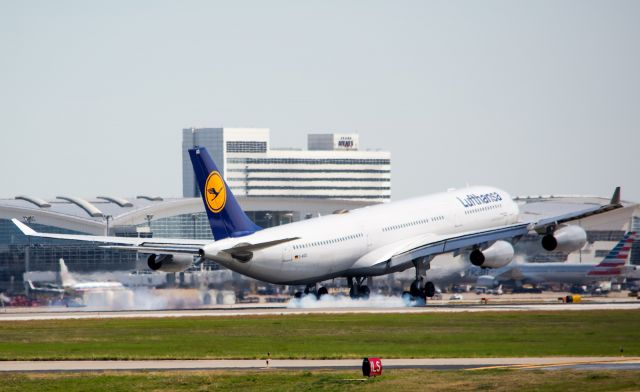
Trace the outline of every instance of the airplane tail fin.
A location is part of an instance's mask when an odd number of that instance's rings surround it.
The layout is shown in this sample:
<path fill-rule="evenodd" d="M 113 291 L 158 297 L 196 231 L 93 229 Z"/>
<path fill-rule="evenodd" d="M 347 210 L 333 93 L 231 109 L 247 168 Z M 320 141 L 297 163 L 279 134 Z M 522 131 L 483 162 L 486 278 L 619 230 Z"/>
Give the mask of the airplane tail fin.
<path fill-rule="evenodd" d="M 589 272 L 589 275 L 606 275 L 613 274 L 620 271 L 620 268 L 624 266 L 627 262 L 629 254 L 631 250 L 632 244 L 636 237 L 637 232 L 627 232 L 621 240 L 610 251 L 599 264 L 597 264 L 593 270 Z"/>
<path fill-rule="evenodd" d="M 76 283 L 76 281 L 70 273 L 63 259 L 61 258 L 59 259 L 60 267 L 60 275 L 62 286 L 65 287 L 71 286 Z"/>
<path fill-rule="evenodd" d="M 195 147 L 188 150 L 204 204 L 215 241 L 230 237 L 239 237 L 251 234 L 262 229 L 251 221 L 241 208 L 222 176 L 209 153 L 205 147 Z"/>

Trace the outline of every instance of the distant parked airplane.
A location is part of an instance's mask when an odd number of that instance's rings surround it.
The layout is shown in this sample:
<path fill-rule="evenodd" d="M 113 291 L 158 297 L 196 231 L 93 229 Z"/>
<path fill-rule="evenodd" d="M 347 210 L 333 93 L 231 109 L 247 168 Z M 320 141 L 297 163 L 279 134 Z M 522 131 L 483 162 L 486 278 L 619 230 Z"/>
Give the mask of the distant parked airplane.
<path fill-rule="evenodd" d="M 70 273 L 63 259 L 59 258 L 61 285 L 57 285 L 52 283 L 35 284 L 30 280 L 27 281 L 30 290 L 34 292 L 64 294 L 64 293 L 83 294 L 89 292 L 99 292 L 119 290 L 124 290 L 125 288 L 123 284 L 119 282 L 107 281 L 90 281 L 78 282 Z"/>

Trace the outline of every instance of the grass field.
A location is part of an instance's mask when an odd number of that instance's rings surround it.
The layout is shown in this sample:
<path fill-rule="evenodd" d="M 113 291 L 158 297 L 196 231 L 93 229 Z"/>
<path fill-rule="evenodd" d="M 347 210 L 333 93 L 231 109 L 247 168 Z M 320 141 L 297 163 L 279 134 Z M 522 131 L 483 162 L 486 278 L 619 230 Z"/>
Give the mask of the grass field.
<path fill-rule="evenodd" d="M 270 371 L 236 372 L 232 371 L 164 373 L 157 372 L 137 373 L 86 373 L 64 374 L 6 374 L 1 376 L 0 391 L 69 391 L 108 390 L 112 392 L 137 390 L 170 391 L 204 391 L 209 390 L 232 391 L 336 391 L 349 390 L 384 391 L 397 390 L 478 391 L 553 391 L 640 391 L 640 378 L 637 371 L 524 371 L 508 370 L 475 372 L 451 371 L 411 370 L 389 370 L 381 377 L 365 381 L 357 380 L 362 376 L 355 372 L 336 371 Z"/>
<path fill-rule="evenodd" d="M 640 311 L 581 311 L 577 312 L 555 312 L 388 314 L 303 315 L 287 316 L 139 319 L 77 320 L 0 322 L 0 360 L 31 359 L 246 359 L 264 358 L 268 351 L 273 358 L 361 358 L 366 355 L 387 358 L 452 357 L 553 356 L 557 355 L 580 356 L 617 356 L 622 345 L 625 355 L 640 355 Z"/>

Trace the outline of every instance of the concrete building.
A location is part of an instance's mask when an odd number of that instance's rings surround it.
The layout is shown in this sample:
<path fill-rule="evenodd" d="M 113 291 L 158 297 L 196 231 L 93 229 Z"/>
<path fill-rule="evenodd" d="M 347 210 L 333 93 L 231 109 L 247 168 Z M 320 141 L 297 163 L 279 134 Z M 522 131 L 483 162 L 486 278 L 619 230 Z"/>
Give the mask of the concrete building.
<path fill-rule="evenodd" d="M 391 196 L 391 172 L 390 153 L 386 151 L 363 151 L 359 149 L 359 138 L 357 134 L 345 133 L 308 134 L 308 150 L 284 149 L 275 149 L 270 146 L 269 129 L 261 128 L 189 128 L 183 130 L 182 154 L 183 174 L 183 197 L 198 197 L 199 193 L 187 150 L 196 145 L 207 147 L 235 196 L 272 198 L 337 199 L 383 202 L 389 201 Z"/>

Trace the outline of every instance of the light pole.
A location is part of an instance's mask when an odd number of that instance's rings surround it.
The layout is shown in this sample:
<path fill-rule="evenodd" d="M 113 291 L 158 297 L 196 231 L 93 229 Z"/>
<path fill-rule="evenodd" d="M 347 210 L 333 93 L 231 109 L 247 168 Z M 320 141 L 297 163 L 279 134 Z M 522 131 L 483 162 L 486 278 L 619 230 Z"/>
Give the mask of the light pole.
<path fill-rule="evenodd" d="M 198 218 L 198 214 L 194 213 L 190 215 L 193 221 L 193 239 L 196 239 L 196 223 Z"/>
<path fill-rule="evenodd" d="M 106 221 L 106 236 L 109 236 L 109 223 L 113 218 L 113 216 L 111 215 L 105 215 L 104 217 Z"/>
<path fill-rule="evenodd" d="M 151 223 L 150 223 L 153 218 L 154 215 L 152 214 L 147 214 L 146 216 L 147 223 L 148 225 L 149 235 L 151 238 Z"/>
<path fill-rule="evenodd" d="M 27 236 L 28 241 L 28 245 L 26 249 L 25 250 L 25 273 L 30 271 L 30 258 L 31 240 L 31 236 Z M 23 216 L 23 222 L 29 226 L 31 225 L 31 223 L 35 221 L 35 217 L 33 216 Z"/>

